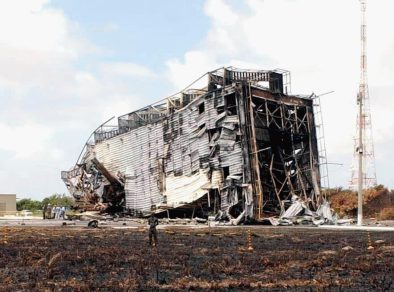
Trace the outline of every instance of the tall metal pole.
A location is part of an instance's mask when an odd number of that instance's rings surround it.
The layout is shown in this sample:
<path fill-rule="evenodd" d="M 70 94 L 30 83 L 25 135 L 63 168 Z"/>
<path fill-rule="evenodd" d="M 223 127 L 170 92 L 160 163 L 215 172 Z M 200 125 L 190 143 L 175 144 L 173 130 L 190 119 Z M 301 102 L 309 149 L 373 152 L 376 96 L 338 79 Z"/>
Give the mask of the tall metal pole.
<path fill-rule="evenodd" d="M 364 153 L 363 136 L 363 129 L 365 124 L 364 105 L 364 101 L 366 97 L 366 83 L 367 85 L 366 75 L 367 70 L 366 55 L 366 0 L 360 0 L 361 8 L 361 74 L 358 97 L 359 113 L 359 118 L 358 125 L 359 129 L 358 154 L 358 206 L 357 221 L 357 225 L 361 226 L 363 218 L 362 208 L 363 200 L 363 184 L 364 180 L 363 175 L 363 157 Z"/>
<path fill-rule="evenodd" d="M 361 94 L 358 95 L 359 111 L 359 127 L 358 160 L 358 208 L 357 221 L 357 225 L 361 226 L 362 225 L 363 213 L 362 207 L 363 199 L 363 171 L 362 167 L 363 163 L 363 142 L 362 144 L 363 133 L 362 128 L 363 130 L 363 114 L 362 116 L 363 110 L 363 99 L 361 95 Z"/>

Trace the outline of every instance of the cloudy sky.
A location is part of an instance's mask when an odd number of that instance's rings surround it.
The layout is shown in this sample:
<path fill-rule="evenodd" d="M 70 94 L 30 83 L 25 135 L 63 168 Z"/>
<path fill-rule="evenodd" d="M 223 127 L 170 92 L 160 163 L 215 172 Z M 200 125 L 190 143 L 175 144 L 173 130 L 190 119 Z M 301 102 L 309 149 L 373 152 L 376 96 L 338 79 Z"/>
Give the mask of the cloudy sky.
<path fill-rule="evenodd" d="M 20 198 L 29 197 L 39 199 L 56 192 L 67 192 L 60 178 L 60 171 L 68 169 L 73 165 L 87 138 L 97 125 L 111 117 L 131 111 L 179 90 L 204 73 L 220 66 L 267 69 L 282 68 L 292 71 L 292 93 L 308 94 L 314 92 L 318 94 L 334 90 L 333 94 L 321 97 L 329 161 L 344 166 L 329 166 L 331 186 L 346 186 L 350 177 L 356 110 L 356 96 L 359 77 L 360 35 L 360 9 L 358 0 L 195 0 L 191 1 L 179 0 L 166 1 L 90 0 L 2 0 L 0 7 L 0 193 L 16 193 Z M 374 133 L 378 182 L 394 188 L 394 103 L 391 98 L 394 91 L 394 26 L 393 0 L 374 0 L 368 5 L 368 62 L 372 117 Z"/>

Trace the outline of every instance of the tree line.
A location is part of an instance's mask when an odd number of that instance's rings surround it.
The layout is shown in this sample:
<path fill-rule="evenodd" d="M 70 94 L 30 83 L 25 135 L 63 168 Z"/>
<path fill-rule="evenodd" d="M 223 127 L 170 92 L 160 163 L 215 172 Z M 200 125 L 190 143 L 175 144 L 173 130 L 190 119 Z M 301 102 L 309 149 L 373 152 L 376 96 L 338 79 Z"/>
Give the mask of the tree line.
<path fill-rule="evenodd" d="M 51 205 L 70 207 L 72 206 L 74 202 L 73 198 L 64 194 L 54 194 L 50 196 L 45 198 L 41 201 L 28 198 L 17 201 L 16 206 L 17 204 L 17 209 L 18 211 L 27 210 L 33 211 L 42 210 L 44 206 Z"/>

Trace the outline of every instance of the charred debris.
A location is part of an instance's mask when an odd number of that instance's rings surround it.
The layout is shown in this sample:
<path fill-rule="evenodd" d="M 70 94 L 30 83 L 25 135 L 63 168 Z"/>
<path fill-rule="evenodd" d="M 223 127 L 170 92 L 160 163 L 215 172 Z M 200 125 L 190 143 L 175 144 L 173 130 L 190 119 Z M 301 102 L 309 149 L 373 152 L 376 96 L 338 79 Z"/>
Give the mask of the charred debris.
<path fill-rule="evenodd" d="M 322 157 L 319 153 L 319 139 L 315 113 L 315 95 L 303 96 L 290 94 L 290 72 L 282 70 L 243 70 L 227 67 L 207 73 L 197 81 L 207 80 L 207 86 L 199 89 L 188 88 L 157 103 L 119 117 L 116 126 L 109 126 L 107 122 L 96 129 L 84 147 L 76 164 L 71 170 L 62 172 L 60 176 L 75 199 L 78 209 L 143 216 L 153 212 L 171 217 L 202 217 L 215 216 L 216 220 L 227 220 L 235 224 L 248 220 L 261 220 L 268 217 L 279 216 L 282 220 L 288 215 L 310 215 L 326 220 L 321 210 L 324 200 L 321 190 L 322 182 Z"/>

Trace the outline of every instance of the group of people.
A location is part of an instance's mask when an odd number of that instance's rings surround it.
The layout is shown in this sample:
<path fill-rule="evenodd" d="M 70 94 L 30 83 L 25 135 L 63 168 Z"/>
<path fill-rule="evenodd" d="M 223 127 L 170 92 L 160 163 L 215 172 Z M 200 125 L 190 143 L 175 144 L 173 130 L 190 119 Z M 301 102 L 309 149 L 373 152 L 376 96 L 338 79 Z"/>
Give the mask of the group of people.
<path fill-rule="evenodd" d="M 64 206 L 59 206 L 55 205 L 51 206 L 51 204 L 47 204 L 49 205 L 45 205 L 43 209 L 43 219 L 65 219 L 65 215 L 66 209 Z"/>

